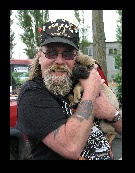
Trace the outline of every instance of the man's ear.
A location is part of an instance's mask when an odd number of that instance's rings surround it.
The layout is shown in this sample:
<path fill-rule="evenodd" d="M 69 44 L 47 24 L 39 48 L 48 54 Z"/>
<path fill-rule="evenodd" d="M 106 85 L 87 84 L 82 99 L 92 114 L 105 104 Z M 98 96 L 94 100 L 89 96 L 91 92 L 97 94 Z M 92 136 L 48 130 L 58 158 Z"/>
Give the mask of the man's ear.
<path fill-rule="evenodd" d="M 37 55 L 39 60 L 39 64 L 41 64 L 41 51 L 39 47 L 38 52 L 38 54 Z"/>

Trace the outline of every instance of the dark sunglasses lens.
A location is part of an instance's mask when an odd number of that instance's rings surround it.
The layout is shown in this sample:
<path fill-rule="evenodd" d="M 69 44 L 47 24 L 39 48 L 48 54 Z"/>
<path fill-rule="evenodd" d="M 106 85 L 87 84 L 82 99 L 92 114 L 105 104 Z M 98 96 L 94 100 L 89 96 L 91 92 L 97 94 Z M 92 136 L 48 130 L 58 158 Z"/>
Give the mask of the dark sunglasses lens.
<path fill-rule="evenodd" d="M 66 60 L 73 60 L 75 56 L 76 55 L 71 52 L 63 52 L 63 58 Z"/>
<path fill-rule="evenodd" d="M 62 55 L 63 59 L 68 60 L 73 60 L 76 55 L 74 53 L 70 52 L 62 52 Z M 49 52 L 48 50 L 45 54 L 46 58 L 51 59 L 56 59 L 58 55 L 58 52 L 56 51 L 51 51 Z"/>
<path fill-rule="evenodd" d="M 50 59 L 55 59 L 57 56 L 57 52 L 55 51 L 50 51 L 52 52 L 47 52 L 46 55 L 47 58 Z"/>

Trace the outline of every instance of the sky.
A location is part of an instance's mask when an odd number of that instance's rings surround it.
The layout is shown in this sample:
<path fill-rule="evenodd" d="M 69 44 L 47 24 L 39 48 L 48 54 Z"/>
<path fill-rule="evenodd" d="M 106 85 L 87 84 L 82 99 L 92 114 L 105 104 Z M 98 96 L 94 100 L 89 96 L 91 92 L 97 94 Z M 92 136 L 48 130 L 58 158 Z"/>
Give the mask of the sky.
<path fill-rule="evenodd" d="M 111 42 L 116 41 L 116 34 L 117 20 L 119 19 L 119 15 L 116 12 L 116 10 L 103 10 L 103 15 L 104 29 L 106 40 L 106 42 Z M 13 16 L 14 22 L 12 26 L 12 30 L 15 32 L 15 36 L 14 43 L 16 43 L 16 44 L 13 50 L 14 51 L 13 58 L 16 59 L 27 59 L 27 57 L 23 52 L 24 47 L 25 49 L 25 44 L 23 43 L 19 37 L 19 33 L 20 35 L 22 32 L 22 31 L 17 24 L 16 25 L 17 19 Z M 76 24 L 76 17 L 75 19 L 73 10 L 49 10 L 49 20 L 55 20 L 59 18 L 60 19 L 62 18 L 71 22 L 72 23 Z M 88 39 L 91 43 L 93 41 L 92 38 L 92 10 L 84 10 L 84 23 L 86 27 L 88 25 L 90 28 L 88 35 Z M 14 14 L 16 10 L 13 10 L 13 12 Z"/>

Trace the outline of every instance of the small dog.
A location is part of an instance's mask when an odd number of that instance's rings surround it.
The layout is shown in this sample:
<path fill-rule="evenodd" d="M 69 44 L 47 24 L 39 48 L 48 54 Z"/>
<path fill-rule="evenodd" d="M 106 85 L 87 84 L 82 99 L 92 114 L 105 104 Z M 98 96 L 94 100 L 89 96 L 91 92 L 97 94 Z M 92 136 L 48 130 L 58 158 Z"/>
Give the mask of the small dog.
<path fill-rule="evenodd" d="M 99 65 L 99 63 L 95 60 L 87 55 L 79 54 L 81 55 L 78 55 L 75 61 L 75 63 L 72 73 L 73 71 L 73 80 L 78 82 L 76 82 L 75 86 L 74 84 L 73 93 L 68 94 L 68 98 L 72 107 L 75 109 L 77 108 L 77 106 L 81 99 L 83 92 L 83 88 L 81 86 L 79 81 L 77 80 L 82 78 L 84 79 L 88 78 L 89 75 L 92 68 L 94 68 L 95 63 L 96 64 Z M 111 126 L 111 124 L 103 120 L 101 120 L 100 123 L 101 130 L 105 133 L 108 140 L 111 144 L 111 142 L 115 137 L 116 133 L 115 128 Z M 106 96 L 112 105 L 118 110 L 119 110 L 119 103 L 115 95 L 111 89 L 104 83 L 102 87 L 103 90 Z"/>

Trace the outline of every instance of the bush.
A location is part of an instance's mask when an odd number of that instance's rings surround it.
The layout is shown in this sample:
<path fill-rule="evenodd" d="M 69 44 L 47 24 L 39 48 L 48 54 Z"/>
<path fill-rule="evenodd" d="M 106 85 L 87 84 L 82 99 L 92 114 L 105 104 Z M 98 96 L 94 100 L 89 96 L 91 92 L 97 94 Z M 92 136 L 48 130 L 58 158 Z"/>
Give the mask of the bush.
<path fill-rule="evenodd" d="M 116 96 L 120 104 L 121 107 L 122 105 L 122 70 L 120 70 L 117 74 L 116 76 L 115 74 L 115 80 L 117 83 L 116 92 Z"/>

